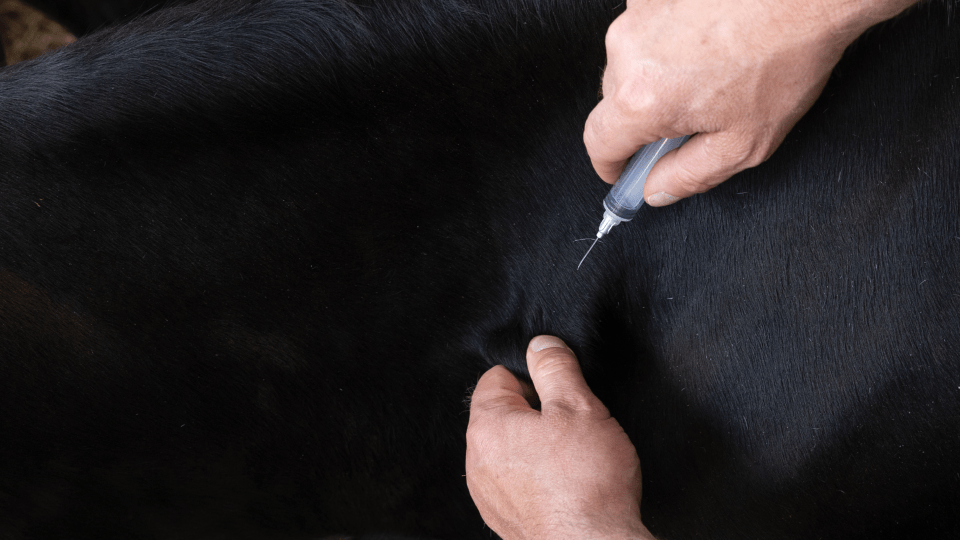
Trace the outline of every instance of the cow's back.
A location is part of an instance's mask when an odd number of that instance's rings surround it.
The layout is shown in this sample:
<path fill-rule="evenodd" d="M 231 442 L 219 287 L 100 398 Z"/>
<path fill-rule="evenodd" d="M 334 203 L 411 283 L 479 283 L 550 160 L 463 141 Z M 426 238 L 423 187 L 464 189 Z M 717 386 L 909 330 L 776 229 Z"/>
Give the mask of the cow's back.
<path fill-rule="evenodd" d="M 486 367 L 501 362 L 522 374 L 525 342 L 539 332 L 559 334 L 577 350 L 590 383 L 637 444 L 644 467 L 644 520 L 664 538 L 956 536 L 958 525 L 958 287 L 960 236 L 960 38 L 949 5 L 935 3 L 872 32 L 847 55 L 821 99 L 770 161 L 712 191 L 668 208 L 647 210 L 598 245 L 578 273 L 583 238 L 594 231 L 605 186 L 595 179 L 579 139 L 584 119 L 595 102 L 604 28 L 614 12 L 593 2 L 401 2 L 349 4 L 266 1 L 237 7 L 208 4 L 176 10 L 85 40 L 45 60 L 0 73 L 0 155 L 2 430 L 0 509 L 11 536 L 271 537 L 377 532 L 448 538 L 487 537 L 462 482 L 466 393 Z"/>

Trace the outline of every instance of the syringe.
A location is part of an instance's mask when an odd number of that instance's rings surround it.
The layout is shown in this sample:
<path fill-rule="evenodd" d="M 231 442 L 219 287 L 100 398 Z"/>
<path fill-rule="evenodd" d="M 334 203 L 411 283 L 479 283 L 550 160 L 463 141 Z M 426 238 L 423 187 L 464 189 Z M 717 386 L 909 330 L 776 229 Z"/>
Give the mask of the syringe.
<path fill-rule="evenodd" d="M 610 232 L 612 228 L 622 222 L 629 221 L 633 218 L 644 202 L 643 193 L 645 182 L 650 171 L 658 160 L 666 153 L 681 146 L 691 137 L 687 135 L 682 137 L 661 139 L 653 143 L 644 146 L 633 155 L 620 177 L 603 201 L 604 213 L 596 238 L 578 265 L 578 269 L 599 239 Z"/>

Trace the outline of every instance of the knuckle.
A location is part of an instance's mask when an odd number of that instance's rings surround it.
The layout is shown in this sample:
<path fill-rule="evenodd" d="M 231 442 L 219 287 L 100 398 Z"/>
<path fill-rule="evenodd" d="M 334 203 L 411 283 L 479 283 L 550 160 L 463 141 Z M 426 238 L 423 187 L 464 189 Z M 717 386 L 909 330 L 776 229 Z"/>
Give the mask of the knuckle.
<path fill-rule="evenodd" d="M 749 138 L 741 134 L 730 132 L 722 132 L 709 137 L 705 138 L 703 142 L 703 154 L 709 161 L 720 167 L 726 168 L 733 167 L 740 163 L 748 157 L 751 151 L 752 143 Z"/>
<path fill-rule="evenodd" d="M 470 422 L 467 429 L 466 435 L 466 439 L 468 447 L 474 447 L 478 445 L 482 439 L 482 434 L 483 430 L 479 424 L 479 422 Z"/>
<path fill-rule="evenodd" d="M 642 70 L 633 70 L 627 73 L 615 73 L 616 66 L 608 66 L 603 86 L 604 100 L 610 104 L 610 110 L 606 114 L 611 114 L 627 119 L 641 119 L 645 122 L 657 117 L 659 113 L 660 98 L 655 89 L 655 85 L 650 82 Z"/>
<path fill-rule="evenodd" d="M 470 416 L 470 424 L 476 424 L 476 430 L 486 426 L 488 419 L 500 416 L 498 412 L 504 409 L 510 403 L 508 397 L 504 396 L 487 397 L 481 401 L 475 402 L 471 407 Z"/>
<path fill-rule="evenodd" d="M 610 143 L 617 135 L 608 122 L 608 115 L 611 114 L 608 100 L 600 103 L 588 117 L 583 134 L 583 141 L 589 155 L 594 162 L 599 161 L 606 161 L 610 152 Z"/>
<path fill-rule="evenodd" d="M 658 109 L 657 105 L 658 101 L 657 94 L 651 90 L 651 85 L 641 78 L 633 77 L 618 84 L 613 91 L 613 100 L 620 112 L 628 116 L 647 119 L 653 118 Z"/>
<path fill-rule="evenodd" d="M 468 396 L 468 401 L 471 406 L 475 403 L 485 404 L 489 400 L 488 396 L 495 395 L 500 388 L 509 388 L 516 384 L 516 380 L 510 372 L 503 367 L 498 365 L 493 367 L 482 375 Z"/>
<path fill-rule="evenodd" d="M 513 378 L 509 371 L 503 365 L 495 365 L 484 373 L 478 381 L 477 387 L 484 391 L 488 389 L 502 386 L 509 383 Z"/>
<path fill-rule="evenodd" d="M 748 137 L 729 136 L 710 138 L 703 142 L 703 158 L 705 162 L 696 166 L 686 162 L 677 162 L 675 170 L 675 184 L 690 193 L 703 193 L 718 185 L 733 175 L 745 169 L 757 166 L 765 161 L 776 147 L 765 139 L 761 140 Z"/>
<path fill-rule="evenodd" d="M 749 162 L 755 151 L 753 143 L 748 142 L 746 143 L 736 144 L 726 148 L 719 148 L 715 150 L 721 153 L 720 160 L 725 169 L 733 169 L 733 170 L 745 168 L 745 164 Z"/>
<path fill-rule="evenodd" d="M 589 155 L 592 159 L 601 146 L 599 139 L 600 122 L 593 113 L 591 114 L 587 120 L 583 134 L 583 142 Z"/>
<path fill-rule="evenodd" d="M 625 39 L 628 29 L 625 25 L 622 17 L 617 17 L 608 27 L 605 37 L 605 47 L 608 52 L 617 50 Z"/>
<path fill-rule="evenodd" d="M 472 477 L 475 477 L 483 471 L 484 465 L 482 458 L 476 451 L 476 450 L 468 446 L 465 456 L 464 467 L 466 475 L 466 479 L 468 483 L 476 479 Z"/>
<path fill-rule="evenodd" d="M 766 138 L 757 145 L 756 153 L 750 166 L 751 167 L 757 166 L 769 159 L 779 146 L 779 142 L 773 139 Z"/>
<path fill-rule="evenodd" d="M 745 149 L 739 152 L 734 156 L 734 160 L 731 164 L 733 169 L 741 170 L 749 167 L 754 160 L 755 152 L 752 148 L 748 149 Z"/>
<path fill-rule="evenodd" d="M 732 174 L 748 168 L 758 166 L 769 158 L 777 146 L 769 137 L 748 137 L 738 138 L 731 144 L 715 149 L 715 152 L 722 152 L 724 165 Z"/>
<path fill-rule="evenodd" d="M 762 144 L 757 142 L 754 142 L 740 153 L 738 161 L 734 164 L 736 170 L 733 172 L 738 172 L 745 169 L 754 167 L 766 160 L 766 151 Z"/>
<path fill-rule="evenodd" d="M 488 414 L 494 413 L 497 411 L 503 411 L 508 410 L 509 407 L 514 404 L 515 396 L 504 395 L 490 398 L 484 403 L 484 407 Z"/>
<path fill-rule="evenodd" d="M 697 193 L 701 193 L 709 189 L 709 185 L 703 181 L 703 178 L 691 169 L 687 163 L 676 163 L 674 182 L 683 192 L 692 194 Z"/>
<path fill-rule="evenodd" d="M 491 430 L 489 424 L 481 421 L 482 422 L 470 422 L 467 430 L 466 437 L 467 447 L 474 453 L 474 457 L 482 456 L 484 451 L 489 445 L 490 434 Z"/>

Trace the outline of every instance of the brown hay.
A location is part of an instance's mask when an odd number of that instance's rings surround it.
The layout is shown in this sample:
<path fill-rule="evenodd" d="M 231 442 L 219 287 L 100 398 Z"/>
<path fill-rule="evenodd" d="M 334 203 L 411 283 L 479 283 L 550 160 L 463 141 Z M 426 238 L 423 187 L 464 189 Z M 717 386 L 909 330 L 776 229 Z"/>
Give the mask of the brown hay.
<path fill-rule="evenodd" d="M 62 26 L 48 18 L 40 12 L 23 4 L 18 0 L 0 0 L 0 34 L 6 58 L 6 65 L 33 58 L 71 42 L 75 41 L 74 36 L 65 30 Z"/>

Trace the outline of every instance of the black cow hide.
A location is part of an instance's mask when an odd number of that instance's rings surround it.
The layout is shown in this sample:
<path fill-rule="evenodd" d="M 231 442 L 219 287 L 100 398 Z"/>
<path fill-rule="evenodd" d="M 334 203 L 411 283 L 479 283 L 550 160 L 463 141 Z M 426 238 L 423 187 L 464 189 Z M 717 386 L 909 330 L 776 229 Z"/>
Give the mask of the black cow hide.
<path fill-rule="evenodd" d="M 672 539 L 883 539 L 960 537 L 960 26 L 956 2 L 929 2 L 869 32 L 848 51 L 818 102 L 769 161 L 702 195 L 665 208 L 647 208 L 598 244 L 579 271 L 575 268 L 599 222 L 606 186 L 595 177 L 580 139 L 585 118 L 597 101 L 605 29 L 622 7 L 620 0 L 264 0 L 198 3 L 170 8 L 89 36 L 42 58 L 0 70 L 0 537 L 6 539 L 315 538 L 333 534 L 489 539 L 462 477 L 469 389 L 495 363 L 524 375 L 526 342 L 540 332 L 561 336 L 576 350 L 589 383 L 636 444 L 644 473 L 643 518 L 656 535 Z"/>

